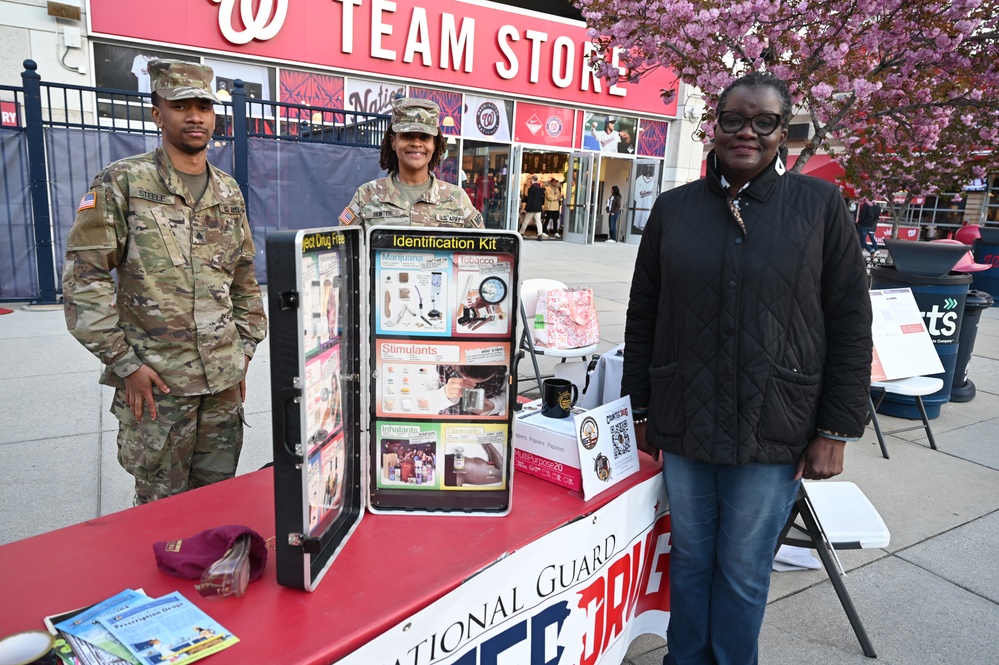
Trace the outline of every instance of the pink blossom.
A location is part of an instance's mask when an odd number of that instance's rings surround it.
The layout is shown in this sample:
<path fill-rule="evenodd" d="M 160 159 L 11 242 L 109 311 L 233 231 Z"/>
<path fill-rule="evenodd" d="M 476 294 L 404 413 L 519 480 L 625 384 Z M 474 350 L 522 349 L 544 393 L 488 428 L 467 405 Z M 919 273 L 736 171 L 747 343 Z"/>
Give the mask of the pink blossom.
<path fill-rule="evenodd" d="M 915 196 L 937 188 L 944 192 L 968 180 L 973 168 L 999 172 L 999 151 L 982 152 L 999 140 L 999 40 L 991 36 L 999 33 L 999 0 L 729 0 L 574 0 L 588 21 L 594 40 L 607 38 L 607 45 L 632 49 L 626 63 L 636 74 L 661 65 L 677 72 L 680 80 L 703 91 L 709 122 L 720 91 L 744 71 L 767 70 L 787 81 L 799 111 L 816 127 L 807 152 L 793 167 L 800 170 L 811 153 L 828 149 L 831 141 L 839 141 L 843 152 L 836 157 L 859 195 L 882 199 L 899 190 Z M 598 72 L 612 81 L 616 73 L 603 58 L 597 58 Z M 710 140 L 710 122 L 701 126 L 701 136 Z"/>
<path fill-rule="evenodd" d="M 834 91 L 833 87 L 825 83 L 821 83 L 812 87 L 811 94 L 817 99 L 826 99 L 830 97 Z"/>

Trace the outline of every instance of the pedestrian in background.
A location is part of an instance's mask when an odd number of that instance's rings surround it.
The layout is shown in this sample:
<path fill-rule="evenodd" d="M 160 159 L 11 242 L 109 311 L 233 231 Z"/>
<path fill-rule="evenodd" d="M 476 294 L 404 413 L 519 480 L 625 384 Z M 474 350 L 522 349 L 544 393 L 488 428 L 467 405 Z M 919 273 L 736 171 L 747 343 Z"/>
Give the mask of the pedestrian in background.
<path fill-rule="evenodd" d="M 528 227 L 533 223 L 538 232 L 538 239 L 549 238 L 548 234 L 545 232 L 541 218 L 545 197 L 545 192 L 539 182 L 539 177 L 536 175 L 532 175 L 526 194 L 524 218 L 519 231 L 522 236 L 525 233 Z"/>
<path fill-rule="evenodd" d="M 862 249 L 870 253 L 872 257 L 877 255 L 878 247 L 875 231 L 877 224 L 882 212 L 881 207 L 875 203 L 864 203 L 859 210 L 857 218 L 857 232 Z"/>
<path fill-rule="evenodd" d="M 242 195 L 235 180 L 207 162 L 207 148 L 215 126 L 212 68 L 188 62 L 155 59 L 148 64 L 152 95 L 152 119 L 162 132 L 162 144 L 155 151 L 113 162 L 98 174 L 81 202 L 68 237 L 63 282 L 66 321 L 71 334 L 106 365 L 100 383 L 116 388 L 111 410 L 119 421 L 118 460 L 135 479 L 135 505 L 234 477 L 242 446 L 246 372 L 257 345 L 266 336 L 266 319 L 254 265 L 255 249 Z"/>
<path fill-rule="evenodd" d="M 611 195 L 608 199 L 606 208 L 608 213 L 608 236 L 606 242 L 615 243 L 617 236 L 617 223 L 620 216 L 622 198 L 618 185 L 613 185 Z"/>
<path fill-rule="evenodd" d="M 339 218 L 341 225 L 373 225 L 483 228 L 483 219 L 465 191 L 459 187 L 438 179 L 432 172 L 440 163 L 446 150 L 446 141 L 439 128 L 440 108 L 431 100 L 412 98 L 400 98 L 393 101 L 390 130 L 383 137 L 379 164 L 389 175 L 360 185 Z"/>
<path fill-rule="evenodd" d="M 865 428 L 872 352 L 871 311 L 866 276 L 849 213 L 835 184 L 784 170 L 784 144 L 793 105 L 786 83 L 769 74 L 751 73 L 733 82 L 720 96 L 706 177 L 660 195 L 654 204 L 638 252 L 626 320 L 622 392 L 632 397 L 638 446 L 657 458 L 661 450 L 671 515 L 670 604 L 666 665 L 722 663 L 748 665 L 758 661 L 758 644 L 778 537 L 796 498 L 801 478 L 826 479 L 842 472 L 846 442 L 859 439 Z"/>
<path fill-rule="evenodd" d="M 545 189 L 545 195 L 543 221 L 546 232 L 551 232 L 557 238 L 561 237 L 559 232 L 560 226 L 559 221 L 562 202 L 563 198 L 562 191 L 562 185 L 556 178 L 552 177 Z"/>

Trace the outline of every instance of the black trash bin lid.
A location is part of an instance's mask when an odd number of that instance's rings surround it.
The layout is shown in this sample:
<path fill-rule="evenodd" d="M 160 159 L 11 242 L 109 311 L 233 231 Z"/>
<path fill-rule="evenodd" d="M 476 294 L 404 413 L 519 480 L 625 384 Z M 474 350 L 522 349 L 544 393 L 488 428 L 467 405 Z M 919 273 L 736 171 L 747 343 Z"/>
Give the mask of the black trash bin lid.
<path fill-rule="evenodd" d="M 899 273 L 929 277 L 942 277 L 948 274 L 956 264 L 968 251 L 967 246 L 893 239 L 886 239 L 885 242 L 894 264 Z"/>
<path fill-rule="evenodd" d="M 983 308 L 983 309 L 992 307 L 994 303 L 994 299 L 992 295 L 986 292 L 979 290 L 969 290 L 966 300 L 966 308 Z"/>

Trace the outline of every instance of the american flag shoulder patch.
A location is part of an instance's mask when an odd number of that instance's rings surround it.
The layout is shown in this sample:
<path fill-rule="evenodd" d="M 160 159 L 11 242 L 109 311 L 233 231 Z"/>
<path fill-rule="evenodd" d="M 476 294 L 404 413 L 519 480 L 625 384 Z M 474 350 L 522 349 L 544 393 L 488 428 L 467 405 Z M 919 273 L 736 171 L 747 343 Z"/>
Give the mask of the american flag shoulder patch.
<path fill-rule="evenodd" d="M 96 206 L 96 191 L 89 191 L 81 200 L 77 212 L 79 212 L 86 209 L 90 209 Z"/>
<path fill-rule="evenodd" d="M 345 208 L 339 217 L 339 221 L 341 225 L 345 226 L 349 226 L 356 220 L 356 216 L 352 210 L 348 207 L 349 208 Z"/>

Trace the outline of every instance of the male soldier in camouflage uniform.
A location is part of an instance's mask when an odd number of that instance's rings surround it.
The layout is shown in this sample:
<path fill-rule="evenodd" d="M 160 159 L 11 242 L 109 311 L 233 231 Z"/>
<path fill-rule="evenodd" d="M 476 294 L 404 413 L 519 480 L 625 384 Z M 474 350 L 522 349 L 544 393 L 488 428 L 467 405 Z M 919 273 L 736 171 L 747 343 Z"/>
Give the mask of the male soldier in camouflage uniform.
<path fill-rule="evenodd" d="M 233 477 L 243 439 L 242 420 L 246 369 L 258 343 L 266 336 L 266 321 L 260 288 L 254 274 L 255 250 L 241 192 L 233 178 L 207 163 L 206 149 L 215 126 L 211 68 L 186 62 L 158 60 L 149 63 L 153 102 L 152 117 L 162 132 L 162 146 L 151 152 L 114 162 L 99 173 L 81 202 L 68 239 L 63 281 L 66 319 L 70 332 L 106 365 L 100 382 L 117 388 L 111 410 L 119 420 L 119 463 L 135 477 L 135 505 Z"/>
<path fill-rule="evenodd" d="M 439 106 L 430 100 L 405 98 L 394 101 L 390 132 L 386 133 L 381 146 L 380 166 L 389 172 L 388 176 L 366 183 L 359 188 L 339 218 L 341 224 L 483 228 L 482 217 L 462 188 L 439 180 L 430 172 L 439 164 L 447 145 L 439 129 Z"/>

